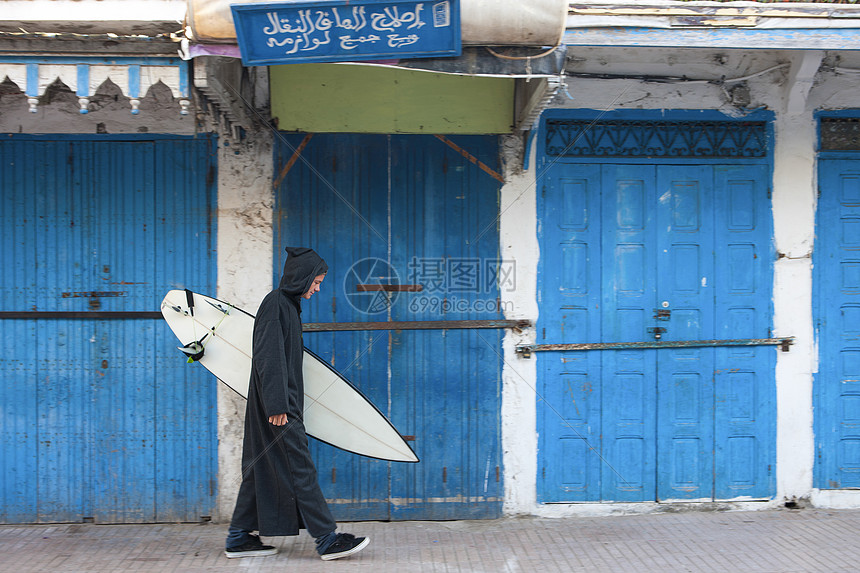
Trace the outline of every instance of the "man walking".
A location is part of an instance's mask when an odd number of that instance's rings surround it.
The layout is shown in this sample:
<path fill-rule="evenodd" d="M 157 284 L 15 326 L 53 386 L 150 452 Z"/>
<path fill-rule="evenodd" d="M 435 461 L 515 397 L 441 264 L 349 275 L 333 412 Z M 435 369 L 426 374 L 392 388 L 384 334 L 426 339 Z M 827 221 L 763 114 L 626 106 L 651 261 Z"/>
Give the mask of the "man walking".
<path fill-rule="evenodd" d="M 309 452 L 303 417 L 304 393 L 302 371 L 303 350 L 300 299 L 310 299 L 319 289 L 329 267 L 311 248 L 288 248 L 283 274 L 278 287 L 267 295 L 261 303 L 254 323 L 252 369 L 246 409 L 242 464 L 243 477 L 227 538 L 225 554 L 228 558 L 270 555 L 277 553 L 277 548 L 263 544 L 253 530 L 264 536 L 296 536 L 303 527 L 315 539 L 317 551 L 323 560 L 337 559 L 356 553 L 369 545 L 367 538 L 336 532 L 336 525 L 318 484 L 317 474 Z"/>

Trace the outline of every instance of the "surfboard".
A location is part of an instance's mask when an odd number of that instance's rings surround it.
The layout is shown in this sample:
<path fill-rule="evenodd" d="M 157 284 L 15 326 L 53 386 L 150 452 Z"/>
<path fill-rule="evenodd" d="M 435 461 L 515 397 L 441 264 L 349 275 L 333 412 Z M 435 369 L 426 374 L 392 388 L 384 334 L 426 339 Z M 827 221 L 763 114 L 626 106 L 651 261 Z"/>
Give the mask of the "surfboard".
<path fill-rule="evenodd" d="M 305 347 L 303 360 L 304 400 L 304 425 L 308 435 L 341 449 L 368 457 L 391 461 L 418 462 L 418 457 L 383 413 L 351 383 L 328 363 Z M 252 343 L 254 319 L 253 315 L 226 302 L 189 291 L 171 290 L 166 295 L 161 305 L 162 315 L 183 346 L 178 347 L 190 362 L 198 362 L 225 384 L 246 399 L 251 371 Z"/>

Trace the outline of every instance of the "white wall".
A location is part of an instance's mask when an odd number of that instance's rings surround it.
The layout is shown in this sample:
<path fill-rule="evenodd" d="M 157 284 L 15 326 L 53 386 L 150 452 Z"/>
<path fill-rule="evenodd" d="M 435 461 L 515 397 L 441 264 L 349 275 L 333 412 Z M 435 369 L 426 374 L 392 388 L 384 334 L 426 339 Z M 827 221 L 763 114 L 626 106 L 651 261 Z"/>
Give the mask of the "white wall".
<path fill-rule="evenodd" d="M 218 297 L 254 314 L 264 296 L 273 288 L 273 196 L 272 185 L 273 161 L 271 132 L 256 132 L 253 140 L 219 147 L 218 206 Z M 219 486 L 216 521 L 229 522 L 241 480 L 241 462 L 244 415 L 246 401 L 224 385 L 218 384 Z"/>
<path fill-rule="evenodd" d="M 818 492 L 812 489 L 814 454 L 812 395 L 817 358 L 812 320 L 812 261 L 816 190 L 815 162 L 816 122 L 813 112 L 816 108 L 860 107 L 860 75 L 816 71 L 823 55 L 825 66 L 833 60 L 830 55 L 795 52 L 577 48 L 569 55 L 568 72 L 589 74 L 654 75 L 730 81 L 720 83 L 679 81 L 674 83 L 645 82 L 638 79 L 590 79 L 571 77 L 567 81 L 569 95 L 556 96 L 552 108 L 613 109 L 710 109 L 740 118 L 750 109 L 765 107 L 775 113 L 773 200 L 774 240 L 779 257 L 774 266 L 774 336 L 796 336 L 789 353 L 779 352 L 776 366 L 777 426 L 776 496 L 772 502 L 717 504 L 722 507 L 755 508 L 779 505 L 794 499 L 811 498 L 814 503 L 833 506 L 860 506 L 860 492 Z M 536 419 L 537 387 L 536 361 L 517 358 L 514 349 L 517 343 L 534 342 L 534 330 L 522 334 L 508 333 L 505 339 L 505 367 L 503 373 L 503 437 L 506 513 L 551 516 L 659 511 L 664 507 L 658 504 L 536 504 L 537 446 Z M 504 211 L 501 220 L 502 253 L 517 260 L 518 291 L 510 295 L 514 310 L 509 317 L 537 320 L 539 304 L 536 283 L 538 262 L 535 153 L 533 145 L 528 172 L 509 177 L 502 191 L 502 210 L 516 200 L 518 208 Z M 742 84 L 749 88 L 749 101 L 743 109 L 737 105 L 744 93 L 731 91 Z M 860 57 L 856 65 L 844 56 L 838 65 L 860 68 Z M 744 84 L 730 80 L 746 78 Z"/>
<path fill-rule="evenodd" d="M 536 360 L 522 360 L 516 357 L 515 349 L 518 344 L 534 343 L 534 328 L 518 333 L 507 329 L 503 341 L 503 351 L 501 423 L 504 473 L 504 512 L 508 514 L 529 513 L 536 503 L 537 445 L 535 398 Z M 537 285 L 537 261 L 535 255 L 538 251 L 536 204 L 536 183 L 534 175 L 535 147 L 531 147 L 529 158 L 530 171 L 523 171 L 518 163 L 524 150 L 520 147 L 506 150 L 505 178 L 507 182 L 501 190 L 500 205 L 500 229 L 501 255 L 504 260 L 516 260 L 516 290 L 501 289 L 502 305 L 507 319 L 526 319 L 536 322 L 538 316 Z"/>

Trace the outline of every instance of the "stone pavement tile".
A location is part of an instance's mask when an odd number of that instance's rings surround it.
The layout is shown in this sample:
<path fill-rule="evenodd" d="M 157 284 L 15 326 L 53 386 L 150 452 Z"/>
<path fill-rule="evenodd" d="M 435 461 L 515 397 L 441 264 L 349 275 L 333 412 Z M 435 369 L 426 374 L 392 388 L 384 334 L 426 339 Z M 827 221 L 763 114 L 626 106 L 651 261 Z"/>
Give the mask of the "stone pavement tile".
<path fill-rule="evenodd" d="M 285 570 L 328 573 L 349 568 L 350 573 L 453 572 L 483 573 L 556 572 L 668 573 L 685 572 L 837 573 L 860 570 L 860 511 L 807 509 L 736 512 L 688 512 L 606 517 L 552 519 L 516 518 L 485 521 L 429 522 L 368 522 L 344 524 L 342 530 L 372 538 L 367 550 L 344 560 L 324 562 L 317 557 L 312 539 L 304 533 L 296 538 L 266 538 L 281 551 L 276 556 L 228 560 L 222 555 L 226 526 L 208 524 L 108 525 L 77 524 L 17 526 L 0 526 L 0 572 L 19 573 L 58 571 L 65 573 L 195 572 L 281 572 Z"/>

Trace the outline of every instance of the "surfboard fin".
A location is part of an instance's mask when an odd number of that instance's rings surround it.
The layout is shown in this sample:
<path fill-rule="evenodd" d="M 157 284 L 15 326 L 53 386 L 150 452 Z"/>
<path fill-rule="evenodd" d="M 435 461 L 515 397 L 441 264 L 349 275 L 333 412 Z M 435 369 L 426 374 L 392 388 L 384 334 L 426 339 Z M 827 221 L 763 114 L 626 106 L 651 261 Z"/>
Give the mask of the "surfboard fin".
<path fill-rule="evenodd" d="M 229 315 L 229 309 L 223 307 L 219 304 L 215 304 L 212 302 L 208 300 L 205 301 L 212 306 L 214 308 L 225 314 L 225 315 Z"/>
<path fill-rule="evenodd" d="M 188 357 L 187 363 L 195 362 L 201 359 L 204 355 L 205 350 L 203 342 L 208 335 L 208 333 L 198 341 L 193 341 L 183 346 L 177 348 Z"/>
<path fill-rule="evenodd" d="M 174 305 L 169 304 L 166 300 L 164 301 L 163 301 L 161 306 L 163 310 L 166 306 L 166 308 L 169 308 L 174 311 L 181 314 L 184 313 L 184 312 L 180 306 Z"/>

